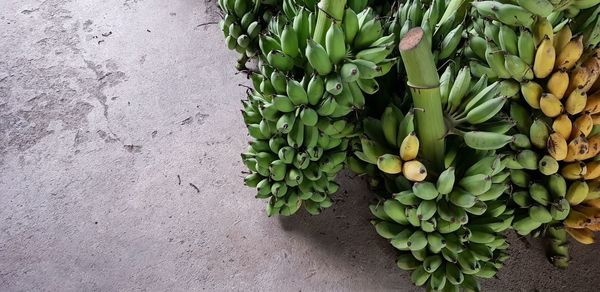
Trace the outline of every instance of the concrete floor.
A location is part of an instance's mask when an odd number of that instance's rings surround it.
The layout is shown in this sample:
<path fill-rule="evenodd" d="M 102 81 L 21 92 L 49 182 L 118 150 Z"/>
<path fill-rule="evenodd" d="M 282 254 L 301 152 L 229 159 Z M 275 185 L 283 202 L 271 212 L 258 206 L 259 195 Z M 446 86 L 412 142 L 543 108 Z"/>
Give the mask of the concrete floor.
<path fill-rule="evenodd" d="M 407 274 L 395 269 L 393 248 L 378 236 L 368 222 L 368 193 L 360 179 L 349 180 L 349 175 L 341 175 L 342 188 L 334 208 L 317 217 L 267 218 L 264 214 L 264 202 L 253 199 L 254 191 L 242 185 L 240 154 L 248 141 L 238 109 L 245 90 L 236 84 L 247 82 L 243 76 L 235 74 L 236 54 L 227 50 L 216 25 L 198 26 L 218 19 L 214 1 L 182 0 L 2 0 L 0 8 L 0 291 L 194 291 L 199 290 L 302 291 L 421 291 L 410 285 Z M 546 261 L 539 245 L 527 249 L 521 240 L 513 240 L 513 258 L 495 280 L 486 281 L 486 291 L 597 291 L 600 284 L 600 245 L 574 248 L 571 269 L 566 272 L 556 271 Z"/>

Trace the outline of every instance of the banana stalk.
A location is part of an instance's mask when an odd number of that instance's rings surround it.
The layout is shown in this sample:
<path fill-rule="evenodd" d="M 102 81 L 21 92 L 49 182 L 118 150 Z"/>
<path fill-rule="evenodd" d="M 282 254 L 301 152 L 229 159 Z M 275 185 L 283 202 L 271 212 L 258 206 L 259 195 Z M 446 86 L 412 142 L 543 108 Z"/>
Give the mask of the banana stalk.
<path fill-rule="evenodd" d="M 327 30 L 330 26 L 332 20 L 335 20 L 337 22 L 341 22 L 343 18 L 344 14 L 344 10 L 346 5 L 346 0 L 321 0 L 318 5 L 318 12 L 317 21 L 313 38 L 314 41 L 324 46 L 325 46 L 325 37 Z"/>
<path fill-rule="evenodd" d="M 411 89 L 414 106 L 418 110 L 416 111 L 417 123 L 417 132 L 422 145 L 422 156 L 429 160 L 433 168 L 438 171 L 443 169 L 445 148 L 444 139 L 446 132 L 441 102 L 440 81 L 430 44 L 427 39 L 422 28 L 417 27 L 410 30 L 401 41 L 399 47 L 408 78 L 408 85 Z"/>

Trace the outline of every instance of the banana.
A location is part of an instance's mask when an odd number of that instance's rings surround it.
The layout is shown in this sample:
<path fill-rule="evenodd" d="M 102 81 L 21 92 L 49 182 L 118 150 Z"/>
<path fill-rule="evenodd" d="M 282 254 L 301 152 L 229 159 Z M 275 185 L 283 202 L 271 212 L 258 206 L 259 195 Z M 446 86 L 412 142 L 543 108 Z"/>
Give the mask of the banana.
<path fill-rule="evenodd" d="M 492 184 L 491 177 L 487 175 L 482 174 L 473 175 L 464 177 L 458 182 L 459 186 L 460 186 L 469 193 L 474 196 L 480 195 L 486 192 L 490 189 Z M 467 195 L 464 196 L 468 197 Z"/>
<path fill-rule="evenodd" d="M 423 200 L 432 200 L 438 197 L 439 196 L 439 192 L 437 191 L 436 187 L 433 183 L 429 182 L 418 182 L 414 184 L 413 185 L 412 189 L 414 194 L 419 198 Z"/>
<path fill-rule="evenodd" d="M 550 197 L 549 192 L 542 184 L 538 183 L 534 183 L 529 186 L 529 193 L 532 199 L 540 204 L 546 207 L 549 203 Z"/>
<path fill-rule="evenodd" d="M 566 198 L 572 206 L 578 205 L 583 202 L 586 198 L 588 194 L 589 190 L 589 188 L 588 184 L 584 181 L 576 181 L 572 183 L 571 184 L 567 191 Z"/>
<path fill-rule="evenodd" d="M 569 235 L 570 235 L 579 242 L 583 244 L 593 244 L 595 241 L 594 236 L 592 231 L 588 229 L 565 228 L 565 229 Z"/>
<path fill-rule="evenodd" d="M 376 232 L 381 236 L 386 239 L 392 239 L 398 235 L 402 234 L 406 234 L 405 233 L 407 229 L 400 225 L 393 223 L 385 221 L 380 221 L 378 222 L 374 220 L 371 223 L 375 226 Z"/>
<path fill-rule="evenodd" d="M 564 140 L 568 139 L 570 138 L 573 127 L 571 120 L 568 116 L 567 114 L 563 114 L 554 119 L 552 126 L 553 131 L 560 135 Z"/>
<path fill-rule="evenodd" d="M 534 15 L 528 11 L 524 8 L 520 6 L 509 4 L 503 4 L 499 3 L 496 10 L 493 10 L 495 17 L 501 22 L 507 25 L 516 26 L 531 27 L 534 22 Z"/>
<path fill-rule="evenodd" d="M 386 215 L 387 216 L 392 220 L 400 224 L 404 225 L 408 224 L 408 219 L 407 221 L 405 210 L 405 206 L 396 200 L 386 200 L 383 205 L 383 209 Z"/>
<path fill-rule="evenodd" d="M 534 230 L 540 227 L 542 223 L 530 217 L 525 217 L 513 223 L 513 227 L 518 234 L 524 236 L 529 234 Z"/>
<path fill-rule="evenodd" d="M 537 17 L 536 21 L 533 28 L 533 32 L 535 44 L 537 46 L 539 46 L 546 37 L 549 37 L 551 41 L 552 42 L 554 35 L 552 24 L 550 22 L 546 17 Z"/>
<path fill-rule="evenodd" d="M 565 178 L 569 180 L 575 180 L 583 178 L 586 174 L 587 172 L 587 168 L 585 164 L 581 162 L 575 162 L 568 164 L 564 165 L 561 169 L 561 175 Z"/>
<path fill-rule="evenodd" d="M 383 33 L 383 29 L 380 20 L 374 18 L 369 21 L 365 22 L 362 26 L 359 21 L 360 28 L 358 32 L 353 41 L 353 47 L 360 49 L 365 48 L 378 39 L 382 37 Z"/>
<path fill-rule="evenodd" d="M 532 80 L 534 77 L 534 72 L 530 66 L 517 56 L 509 54 L 505 56 L 505 66 L 511 77 L 516 80 L 520 82 L 527 80 Z M 537 52 L 536 55 L 537 57 Z M 535 66 L 535 61 L 534 64 Z"/>
<path fill-rule="evenodd" d="M 440 194 L 445 195 L 449 194 L 453 189 L 455 181 L 455 171 L 454 167 L 450 167 L 442 172 L 438 178 L 436 185 L 436 189 Z"/>
<path fill-rule="evenodd" d="M 430 251 L 436 254 L 439 254 L 444 247 L 446 247 L 446 241 L 442 235 L 440 233 L 436 232 L 431 232 L 427 234 L 427 236 L 428 246 Z"/>
<path fill-rule="evenodd" d="M 311 105 L 315 106 L 316 105 L 320 102 L 322 97 L 325 92 L 325 85 L 324 81 L 322 77 L 316 74 L 314 74 L 311 78 L 307 86 L 307 91 L 306 89 L 308 102 Z"/>
<path fill-rule="evenodd" d="M 571 29 L 569 25 L 566 25 L 555 34 L 554 35 L 553 43 L 555 47 L 556 53 L 560 55 L 560 53 L 562 53 L 563 48 L 565 48 L 572 38 L 572 33 Z"/>
<path fill-rule="evenodd" d="M 402 142 L 401 146 L 400 147 L 400 157 L 405 161 L 415 160 L 419 151 L 419 140 L 417 137 L 415 132 L 413 132 L 407 136 Z"/>
<path fill-rule="evenodd" d="M 546 146 L 549 136 L 550 136 L 548 128 L 544 122 L 540 119 L 536 119 L 531 125 L 529 132 L 530 139 L 532 144 L 536 147 L 543 150 Z"/>
<path fill-rule="evenodd" d="M 560 70 L 553 73 L 548 80 L 546 86 L 549 92 L 555 96 L 559 99 L 561 99 L 564 97 L 569 85 L 569 75 L 564 71 Z"/>
<path fill-rule="evenodd" d="M 470 208 L 474 206 L 478 201 L 478 198 L 472 194 L 468 192 L 463 191 L 459 189 L 454 189 L 448 196 L 449 201 L 456 206 L 464 208 Z M 461 180 L 462 181 L 458 183 L 460 184 L 463 181 Z M 481 194 L 483 193 L 482 191 Z"/>
<path fill-rule="evenodd" d="M 291 25 L 286 25 L 282 32 L 281 37 L 281 46 L 283 53 L 293 58 L 299 54 L 299 42 L 298 38 L 297 33 Z"/>
<path fill-rule="evenodd" d="M 533 35 L 529 30 L 525 28 L 521 28 L 520 33 L 518 37 L 518 56 L 527 64 L 531 66 L 534 62 L 536 50 L 536 46 Z"/>
<path fill-rule="evenodd" d="M 431 284 L 427 287 L 432 289 L 435 291 L 440 291 L 444 290 L 445 291 L 449 289 L 450 285 L 451 284 L 446 284 L 447 280 L 445 274 L 445 270 L 442 266 L 442 268 L 439 268 L 431 274 L 429 282 Z M 440 262 L 442 261 L 440 256 Z"/>
<path fill-rule="evenodd" d="M 377 165 L 380 170 L 388 174 L 397 174 L 402 172 L 402 161 L 400 157 L 395 155 L 389 154 L 384 154 L 377 159 Z"/>
<path fill-rule="evenodd" d="M 422 266 L 412 271 L 411 276 L 411 282 L 417 286 L 422 286 L 426 283 L 429 278 L 431 274 L 429 274 Z"/>
<path fill-rule="evenodd" d="M 598 179 L 600 176 L 600 161 L 592 161 L 586 163 L 587 172 L 585 176 L 584 175 L 584 179 L 588 181 Z"/>
<path fill-rule="evenodd" d="M 420 162 L 416 160 L 411 160 L 413 161 L 408 161 L 404 162 L 402 172 L 405 177 L 410 181 L 416 182 L 420 182 L 424 180 L 427 176 L 427 171 L 424 165 Z"/>
<path fill-rule="evenodd" d="M 493 43 L 488 41 L 487 47 L 485 53 L 485 58 L 488 64 L 492 70 L 496 73 L 499 78 L 506 79 L 511 77 L 511 74 L 506 65 L 505 53 L 496 47 Z"/>
<path fill-rule="evenodd" d="M 471 131 L 464 133 L 463 139 L 468 146 L 474 149 L 481 150 L 494 150 L 499 149 L 512 142 L 514 138 L 511 136 L 490 132 Z"/>
<path fill-rule="evenodd" d="M 436 205 L 436 201 L 434 200 L 423 200 L 421 202 L 417 208 L 417 214 L 418 218 L 422 221 L 430 220 L 436 213 L 437 206 Z"/>
<path fill-rule="evenodd" d="M 539 46 L 537 50 L 533 68 L 536 78 L 543 79 L 547 77 L 552 73 L 555 66 L 556 54 L 554 47 L 552 43 L 552 39 L 547 35 L 545 35 Z"/>
<path fill-rule="evenodd" d="M 527 81 L 521 84 L 521 91 L 522 95 L 525 100 L 532 108 L 536 109 L 540 109 L 540 100 L 543 93 L 543 88 L 539 84 L 534 81 Z"/>
<path fill-rule="evenodd" d="M 304 105 L 308 103 L 308 97 L 307 93 L 301 83 L 295 80 L 288 80 L 287 83 L 286 91 L 289 98 L 291 102 L 295 105 Z"/>
<path fill-rule="evenodd" d="M 528 187 L 530 182 L 530 176 L 525 171 L 516 169 L 511 169 L 510 172 L 510 177 L 512 182 L 516 185 L 523 188 Z"/>
<path fill-rule="evenodd" d="M 346 54 L 346 50 L 345 35 L 342 29 L 339 24 L 332 23 L 327 32 L 325 38 L 325 47 L 330 60 L 332 64 L 337 64 L 342 61 Z"/>
<path fill-rule="evenodd" d="M 458 46 L 462 38 L 462 35 L 464 28 L 462 24 L 460 24 L 446 34 L 444 38 L 440 44 L 440 49 L 438 57 L 441 60 L 445 59 L 451 56 L 455 53 Z"/>
<path fill-rule="evenodd" d="M 384 136 L 388 144 L 393 146 L 397 146 L 397 138 L 398 126 L 399 122 L 396 116 L 396 112 L 392 106 L 388 106 L 384 111 L 381 118 L 381 122 Z"/>
<path fill-rule="evenodd" d="M 560 115 L 563 111 L 564 110 L 562 102 L 555 96 L 549 93 L 545 93 L 541 95 L 540 104 L 540 108 L 541 110 L 547 117 L 554 118 Z"/>
<path fill-rule="evenodd" d="M 540 159 L 538 168 L 542 174 L 546 175 L 547 176 L 557 173 L 559 169 L 559 165 L 558 161 L 551 156 L 547 155 L 546 155 L 541 159 Z"/>
<path fill-rule="evenodd" d="M 542 17 L 545 18 L 549 16 L 554 10 L 555 8 L 553 4 L 548 0 L 517 0 L 516 2 L 522 7 L 526 9 L 532 13 Z"/>
<path fill-rule="evenodd" d="M 471 84 L 471 75 L 468 67 L 463 67 L 458 73 L 454 82 L 454 84 L 451 84 L 451 88 L 448 97 L 448 103 L 450 107 L 450 111 L 454 111 L 461 105 L 462 101 L 467 94 Z"/>
<path fill-rule="evenodd" d="M 516 32 L 510 27 L 505 25 L 501 25 L 499 33 L 500 47 L 505 51 L 511 54 L 515 55 L 519 55 L 518 48 L 518 38 Z"/>
<path fill-rule="evenodd" d="M 307 45 L 305 54 L 307 59 L 310 64 L 316 71 L 320 75 L 324 76 L 329 74 L 332 70 L 333 66 L 329 57 L 326 50 L 322 46 L 311 39 L 307 40 Z"/>
<path fill-rule="evenodd" d="M 507 100 L 507 98 L 503 96 L 497 97 L 482 103 L 471 110 L 470 110 L 465 118 L 466 121 L 474 125 L 483 123 L 489 120 L 498 114 L 504 106 Z"/>
<path fill-rule="evenodd" d="M 579 36 L 569 41 L 564 47 L 561 51 L 556 58 L 555 68 L 559 70 L 569 70 L 573 68 L 581 57 L 583 53 L 583 37 Z"/>
<path fill-rule="evenodd" d="M 422 266 L 422 262 L 416 259 L 412 254 L 408 253 L 403 253 L 398 257 L 397 262 L 396 261 L 398 267 L 403 270 L 410 271 L 417 269 L 417 268 Z"/>

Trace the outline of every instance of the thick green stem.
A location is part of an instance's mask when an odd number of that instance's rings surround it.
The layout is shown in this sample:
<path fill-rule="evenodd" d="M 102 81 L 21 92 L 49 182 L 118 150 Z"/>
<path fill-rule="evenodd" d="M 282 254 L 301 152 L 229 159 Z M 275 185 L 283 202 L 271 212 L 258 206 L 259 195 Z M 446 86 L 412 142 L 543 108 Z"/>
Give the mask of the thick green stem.
<path fill-rule="evenodd" d="M 317 6 L 319 10 L 317 16 L 317 20 L 313 36 L 313 40 L 318 43 L 324 46 L 325 35 L 330 26 L 332 19 L 334 19 L 339 22 L 343 21 L 344 12 L 346 4 L 346 0 L 321 0 Z"/>
<path fill-rule="evenodd" d="M 417 126 L 416 124 L 417 131 L 422 147 L 421 153 L 424 159 L 428 160 L 434 168 L 438 170 L 443 169 L 444 163 L 445 147 L 444 138 L 446 134 L 446 129 L 441 102 L 440 87 L 439 89 L 440 82 L 430 44 L 426 39 L 422 28 L 412 28 L 401 41 L 399 47 L 408 78 L 408 84 L 411 90 L 414 107 L 421 110 L 416 110 Z"/>

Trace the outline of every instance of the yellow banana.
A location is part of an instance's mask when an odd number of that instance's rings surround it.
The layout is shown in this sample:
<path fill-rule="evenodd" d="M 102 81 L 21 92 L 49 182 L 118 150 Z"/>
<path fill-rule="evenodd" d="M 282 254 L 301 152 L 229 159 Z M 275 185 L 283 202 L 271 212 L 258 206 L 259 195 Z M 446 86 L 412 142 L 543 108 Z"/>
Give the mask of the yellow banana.
<path fill-rule="evenodd" d="M 381 156 L 380 156 L 377 161 L 377 165 L 380 170 L 388 174 L 396 174 L 401 173 L 402 169 L 402 160 L 398 156 L 390 154 L 385 154 Z"/>
<path fill-rule="evenodd" d="M 593 115 L 592 118 L 595 126 L 596 125 L 600 125 L 600 115 L 596 114 L 598 115 Z"/>
<path fill-rule="evenodd" d="M 592 244 L 595 242 L 592 231 L 587 229 L 583 229 L 565 228 L 565 229 L 574 239 L 583 244 Z"/>
<path fill-rule="evenodd" d="M 572 122 L 568 116 L 567 114 L 562 114 L 555 119 L 552 125 L 552 129 L 557 133 L 565 139 L 563 140 L 569 139 L 572 129 Z"/>
<path fill-rule="evenodd" d="M 586 138 L 591 132 L 593 127 L 593 120 L 590 114 L 586 112 L 582 115 L 581 115 L 575 120 L 573 124 L 573 128 L 571 134 L 571 139 L 575 139 L 577 137 L 583 134 Z"/>
<path fill-rule="evenodd" d="M 405 137 L 401 144 L 400 149 L 400 156 L 404 161 L 408 161 L 416 159 L 419 150 L 420 144 L 415 132 L 413 132 L 406 137 Z"/>
<path fill-rule="evenodd" d="M 570 93 L 565 103 L 565 108 L 568 113 L 572 115 L 578 114 L 584 110 L 587 102 L 587 95 L 581 88 L 577 88 L 572 92 Z"/>
<path fill-rule="evenodd" d="M 536 46 L 540 45 L 544 40 L 546 38 L 550 39 L 550 44 L 553 44 L 554 34 L 552 25 L 546 17 L 538 17 L 533 27 L 533 33 Z"/>
<path fill-rule="evenodd" d="M 562 29 L 555 34 L 554 35 L 553 43 L 557 54 L 560 54 L 565 46 L 568 44 L 572 37 L 572 32 L 569 25 L 565 25 Z"/>
<path fill-rule="evenodd" d="M 595 135 L 587 139 L 587 143 L 588 153 L 584 155 L 579 155 L 579 159 L 583 161 L 589 159 L 590 159 L 600 154 L 600 135 Z"/>
<path fill-rule="evenodd" d="M 583 36 L 578 36 L 580 37 L 575 38 L 568 42 L 557 57 L 556 60 L 556 69 L 569 70 L 574 67 L 577 62 L 581 57 L 583 53 Z"/>
<path fill-rule="evenodd" d="M 567 90 L 569 86 L 569 74 L 564 71 L 560 70 L 553 73 L 549 79 L 547 83 L 547 90 L 559 99 L 561 99 L 564 97 Z"/>
<path fill-rule="evenodd" d="M 549 136 L 547 144 L 547 148 L 549 153 L 555 160 L 560 161 L 564 160 L 566 158 L 568 150 L 568 146 L 566 140 L 559 134 L 555 132 L 556 133 L 553 133 Z"/>
<path fill-rule="evenodd" d="M 597 91 L 587 97 L 586 105 L 584 109 L 587 113 L 588 112 L 593 115 L 594 114 L 600 113 L 600 91 Z"/>
<path fill-rule="evenodd" d="M 588 206 L 596 208 L 600 208 L 600 198 L 598 199 L 586 200 L 582 203 Z"/>
<path fill-rule="evenodd" d="M 582 178 L 587 172 L 587 168 L 584 163 L 578 162 L 573 162 L 562 167 L 561 171 L 561 175 L 566 179 L 571 180 L 576 180 Z"/>
<path fill-rule="evenodd" d="M 537 83 L 533 81 L 528 81 L 521 84 L 521 91 L 523 96 L 525 100 L 532 108 L 536 109 L 540 109 L 540 99 L 543 92 L 543 88 Z"/>
<path fill-rule="evenodd" d="M 572 93 L 575 89 L 580 88 L 582 92 L 587 92 L 590 86 L 590 81 L 593 76 L 591 72 L 586 68 L 581 66 L 578 66 L 572 70 L 569 77 L 569 86 L 567 90 L 566 95 Z"/>
<path fill-rule="evenodd" d="M 542 79 L 548 77 L 552 72 L 555 65 L 556 53 L 554 47 L 551 40 L 548 35 L 545 35 L 540 45 L 537 49 L 533 69 L 534 73 L 536 77 Z"/>
<path fill-rule="evenodd" d="M 566 198 L 569 202 L 570 205 L 575 206 L 579 204 L 584 201 L 587 196 L 589 191 L 589 187 L 587 183 L 584 181 L 576 181 L 572 183 L 571 184 L 567 191 Z"/>
<path fill-rule="evenodd" d="M 566 162 L 572 162 L 576 160 L 581 160 L 589 151 L 589 143 L 585 136 L 581 135 L 568 142 L 568 150 L 567 157 L 563 160 Z"/>
<path fill-rule="evenodd" d="M 588 92 L 592 87 L 598 79 L 600 75 L 600 59 L 598 55 L 599 54 L 595 52 L 592 56 L 588 57 L 582 65 L 583 69 L 584 67 L 588 73 L 589 74 L 583 89 L 584 91 Z"/>
<path fill-rule="evenodd" d="M 540 108 L 543 113 L 548 117 L 553 118 L 559 116 L 563 111 L 563 105 L 559 99 L 553 95 L 544 93 L 541 97 L 540 102 Z"/>
<path fill-rule="evenodd" d="M 404 175 L 409 181 L 418 182 L 423 181 L 427 176 L 427 171 L 424 165 L 420 162 L 416 160 L 411 160 L 413 161 L 408 161 L 403 164 L 403 166 L 402 171 Z"/>
<path fill-rule="evenodd" d="M 600 161 L 590 161 L 592 162 L 587 162 L 586 165 L 588 171 L 584 177 L 585 180 L 592 180 L 596 179 L 600 177 Z"/>

